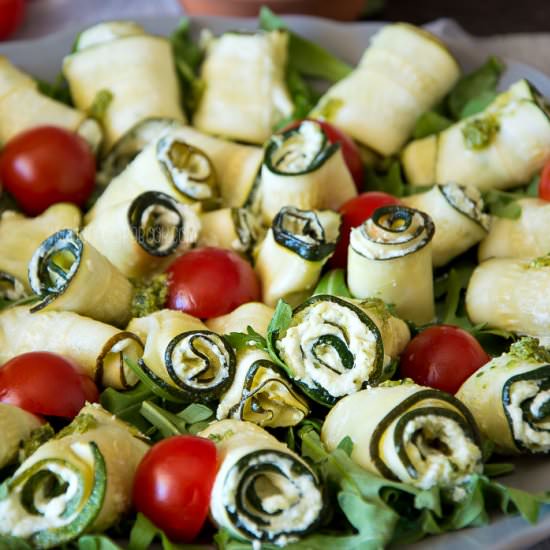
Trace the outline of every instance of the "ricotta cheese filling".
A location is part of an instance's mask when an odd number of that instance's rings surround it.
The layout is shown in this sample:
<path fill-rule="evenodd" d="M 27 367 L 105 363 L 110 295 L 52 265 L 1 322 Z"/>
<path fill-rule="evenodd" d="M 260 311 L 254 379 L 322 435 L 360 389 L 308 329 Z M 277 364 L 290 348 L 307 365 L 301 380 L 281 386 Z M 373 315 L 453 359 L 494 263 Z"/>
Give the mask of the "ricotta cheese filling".
<path fill-rule="evenodd" d="M 14 301 L 21 299 L 25 297 L 26 293 L 25 289 L 22 283 L 16 278 L 6 273 L 0 272 L 0 297 L 7 300 Z"/>
<path fill-rule="evenodd" d="M 470 218 L 477 221 L 484 229 L 488 230 L 490 225 L 490 216 L 483 212 L 483 202 L 481 194 L 477 188 L 473 186 L 462 186 L 455 183 L 449 183 L 438 187 L 445 198 L 451 205 Z"/>
<path fill-rule="evenodd" d="M 377 350 L 377 341 L 375 333 L 368 330 L 353 310 L 333 302 L 320 301 L 307 308 L 296 323 L 287 330 L 283 338 L 277 341 L 277 346 L 282 358 L 291 369 L 294 378 L 313 388 L 320 386 L 333 396 L 337 397 L 356 392 L 368 381 L 375 367 Z M 338 339 L 353 362 L 350 368 L 344 364 L 344 358 L 328 339 L 322 340 L 327 336 Z"/>
<path fill-rule="evenodd" d="M 161 254 L 170 250 L 181 241 L 183 236 L 179 230 L 183 225 L 183 221 L 182 216 L 178 212 L 159 204 L 153 204 L 148 207 L 142 212 L 140 220 L 140 235 L 137 236 L 138 243 L 141 244 L 143 239 L 150 248 Z"/>

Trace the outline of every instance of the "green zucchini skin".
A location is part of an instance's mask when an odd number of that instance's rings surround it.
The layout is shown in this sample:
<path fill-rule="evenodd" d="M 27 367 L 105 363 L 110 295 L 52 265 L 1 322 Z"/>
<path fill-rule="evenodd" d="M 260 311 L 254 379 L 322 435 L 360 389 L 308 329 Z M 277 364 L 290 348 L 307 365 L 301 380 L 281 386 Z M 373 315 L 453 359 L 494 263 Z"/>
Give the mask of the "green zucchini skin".
<path fill-rule="evenodd" d="M 321 261 L 333 253 L 336 247 L 337 241 L 327 241 L 324 229 L 315 211 L 307 211 L 292 207 L 283 207 L 273 221 L 272 228 L 275 241 L 280 245 L 294 252 L 304 259 L 312 262 Z M 292 231 L 285 227 L 288 222 L 298 224 L 298 230 Z M 310 237 L 314 242 L 306 242 L 301 236 Z"/>
<path fill-rule="evenodd" d="M 4 271 L 0 271 L 0 301 L 4 300 L 11 302 L 19 300 L 26 297 L 27 293 L 23 284 L 18 278 Z"/>

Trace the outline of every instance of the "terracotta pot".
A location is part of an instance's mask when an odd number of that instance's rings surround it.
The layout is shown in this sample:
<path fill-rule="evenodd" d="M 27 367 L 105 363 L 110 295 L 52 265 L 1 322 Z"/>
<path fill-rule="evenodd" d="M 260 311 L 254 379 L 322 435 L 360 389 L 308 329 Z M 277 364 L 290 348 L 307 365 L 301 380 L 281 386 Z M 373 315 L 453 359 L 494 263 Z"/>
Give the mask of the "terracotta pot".
<path fill-rule="evenodd" d="M 303 14 L 320 16 L 345 21 L 357 19 L 366 7 L 366 0 L 179 0 L 188 15 L 250 16 L 257 16 L 261 6 L 265 5 L 275 12 L 282 14 Z"/>

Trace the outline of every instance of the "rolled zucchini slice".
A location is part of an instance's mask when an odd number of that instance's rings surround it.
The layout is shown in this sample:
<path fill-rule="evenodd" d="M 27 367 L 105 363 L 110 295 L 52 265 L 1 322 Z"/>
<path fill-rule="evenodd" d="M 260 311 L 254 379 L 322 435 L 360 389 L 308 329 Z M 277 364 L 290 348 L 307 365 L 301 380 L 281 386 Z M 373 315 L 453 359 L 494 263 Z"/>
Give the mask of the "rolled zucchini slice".
<path fill-rule="evenodd" d="M 227 391 L 222 395 L 217 410 L 217 419 L 233 418 L 239 420 L 248 421 L 260 426 L 273 428 L 294 426 L 303 420 L 309 413 L 309 407 L 306 401 L 294 388 L 291 382 L 281 368 L 270 360 L 268 355 L 260 350 L 249 349 L 238 353 L 235 379 Z"/>
<path fill-rule="evenodd" d="M 148 449 L 148 445 L 138 438 L 139 433 L 97 405 L 86 405 L 72 423 L 54 438 L 44 444 L 20 465 L 12 477 L 3 483 L 0 499 L 0 533 L 25 538 L 36 548 L 56 548 L 86 532 L 100 532 L 112 526 L 130 509 L 132 488 L 135 471 L 141 459 Z"/>
<path fill-rule="evenodd" d="M 412 195 L 403 199 L 403 203 L 410 207 L 428 213 L 435 225 L 435 232 L 432 242 L 432 259 L 434 267 L 441 267 L 479 242 L 487 235 L 490 225 L 490 217 L 483 213 L 484 203 L 478 190 L 471 187 L 466 187 L 452 183 L 441 185 L 436 185 L 429 191 Z"/>
<path fill-rule="evenodd" d="M 67 311 L 52 311 L 32 313 L 25 307 L 14 307 L 0 313 L 0 365 L 19 354 L 35 351 L 47 351 L 63 355 L 75 361 L 83 369 L 85 373 L 99 384 L 117 389 L 127 389 L 136 383 L 137 379 L 125 362 L 125 358 L 136 361 L 142 356 L 143 348 L 140 340 L 135 334 L 120 330 L 110 325 Z"/>
<path fill-rule="evenodd" d="M 39 429 L 43 422 L 36 416 L 16 406 L 5 403 L 0 403 L 0 433 L 2 433 L 2 437 L 0 441 L 0 469 L 16 461 L 20 447 L 23 443 L 31 437 L 34 430 Z"/>
<path fill-rule="evenodd" d="M 469 318 L 475 324 L 486 324 L 491 327 L 537 337 L 546 343 L 550 343 L 550 297 L 547 291 L 550 284 L 550 262 L 548 256 L 533 259 L 493 258 L 478 265 L 470 278 L 466 294 L 466 307 Z"/>
<path fill-rule="evenodd" d="M 550 351 L 541 347 L 535 338 L 524 338 L 511 345 L 509 352 L 493 359 L 470 376 L 461 387 L 456 395 L 471 411 L 483 436 L 494 442 L 496 450 L 502 454 L 535 453 L 546 453 L 550 451 Z"/>
<path fill-rule="evenodd" d="M 351 74 L 330 88 L 312 114 L 324 117 L 363 144 L 384 155 L 390 155 L 398 152 L 411 135 L 418 117 L 438 103 L 453 86 L 461 73 L 457 62 L 439 39 L 426 31 L 408 24 L 399 23 L 386 26 L 373 37 L 358 66 Z"/>
<path fill-rule="evenodd" d="M 261 279 L 263 302 L 273 307 L 281 297 L 292 305 L 297 305 L 307 297 L 318 281 L 323 266 L 333 253 L 339 237 L 341 219 L 340 215 L 330 210 L 318 211 L 307 211 L 292 207 L 283 207 L 276 216 L 266 237 L 257 250 L 255 268 Z"/>
<path fill-rule="evenodd" d="M 77 133 L 87 140 L 93 151 L 97 150 L 103 138 L 101 127 L 95 119 L 89 117 L 85 111 L 75 109 L 42 94 L 38 91 L 36 81 L 13 65 L 7 58 L 0 56 L 0 144 L 5 143 L 17 134 L 38 126 L 51 125 L 61 127 L 73 132 Z"/>
<path fill-rule="evenodd" d="M 521 216 L 517 219 L 511 219 L 495 217 L 492 221 L 491 228 L 488 234 L 480 243 L 478 254 L 478 260 L 482 262 L 493 257 L 526 258 L 532 258 L 541 256 L 550 252 L 550 203 L 541 199 L 531 198 L 526 198 L 517 201 L 521 208 Z"/>
<path fill-rule="evenodd" d="M 378 384 L 388 376 L 385 368 L 389 365 L 391 358 L 385 354 L 382 334 L 372 316 L 372 309 L 368 306 L 364 310 L 359 302 L 354 302 L 327 295 L 316 295 L 297 307 L 293 312 L 291 323 L 286 330 L 272 335 L 274 346 L 280 358 L 287 367 L 288 374 L 310 398 L 325 405 L 332 405 L 341 397 L 358 391 L 367 384 Z M 398 349 L 392 340 L 388 347 L 394 346 L 394 350 Z"/>
<path fill-rule="evenodd" d="M 403 158 L 405 171 L 410 182 L 415 184 L 455 182 L 464 185 L 476 187 L 483 191 L 490 189 L 505 189 L 529 181 L 543 166 L 550 157 L 550 115 L 547 107 L 538 93 L 527 81 L 521 80 L 495 99 L 483 112 L 467 118 L 451 126 L 439 134 L 411 142 L 404 151 Z"/>
<path fill-rule="evenodd" d="M 176 399 L 184 401 L 211 400 L 218 398 L 232 383 L 235 373 L 235 353 L 224 337 L 206 329 L 200 320 L 180 312 L 167 310 L 162 310 L 145 317 L 133 319 L 128 326 L 128 330 L 136 333 L 144 339 L 145 349 L 139 364 L 142 369 L 153 381 Z"/>
<path fill-rule="evenodd" d="M 206 322 L 207 327 L 211 330 L 220 334 L 228 334 L 232 332 L 237 332 L 246 333 L 248 326 L 252 327 L 256 332 L 265 337 L 267 333 L 268 326 L 274 314 L 274 309 L 259 302 L 250 302 L 240 306 L 231 312 L 225 315 L 209 319 Z"/>
<path fill-rule="evenodd" d="M 138 195 L 134 200 L 117 205 L 98 214 L 81 232 L 82 237 L 114 265 L 126 277 L 138 278 L 145 277 L 163 270 L 170 262 L 194 245 L 198 239 L 201 225 L 198 216 L 190 206 L 182 204 L 170 196 L 162 192 L 150 191 Z"/>
<path fill-rule="evenodd" d="M 342 399 L 328 414 L 322 428 L 321 438 L 329 450 L 334 450 L 343 438 L 348 437 L 353 441 L 352 460 L 367 470 L 389 479 L 399 480 L 423 489 L 429 489 L 435 486 L 451 489 L 457 488 L 452 494 L 458 499 L 465 493 L 459 489 L 473 474 L 481 473 L 483 466 L 478 429 L 471 414 L 463 403 L 447 393 L 417 385 L 409 381 L 399 381 L 376 387 L 371 387 Z"/>
<path fill-rule="evenodd" d="M 26 288 L 22 281 L 10 274 L 2 271 L 0 271 L 0 302 L 14 302 L 22 299 L 27 296 Z"/>
<path fill-rule="evenodd" d="M 297 127 L 272 136 L 267 146 L 261 173 L 261 203 L 263 223 L 269 225 L 283 206 L 292 206 L 302 209 L 310 210 L 320 208 L 336 210 L 345 202 L 357 194 L 355 185 L 343 157 L 341 147 L 338 143 L 330 144 L 319 122 L 305 120 Z"/>
<path fill-rule="evenodd" d="M 432 271 L 432 239 L 435 230 L 433 221 L 428 214 L 405 206 L 391 205 L 377 209 L 370 218 L 359 227 L 352 229 L 350 239 L 347 280 L 351 294 L 357 298 L 377 297 L 389 304 L 393 304 L 399 317 L 421 324 L 429 323 L 435 316 Z"/>
<path fill-rule="evenodd" d="M 31 312 L 52 310 L 63 311 L 70 311 L 93 318 L 99 321 L 119 325 L 125 324 L 129 320 L 133 293 L 133 287 L 126 277 L 104 256 L 75 232 L 69 229 L 64 229 L 48 237 L 36 250 L 29 264 L 29 283 L 34 293 L 40 296 L 40 302 L 32 307 Z"/>
<path fill-rule="evenodd" d="M 193 125 L 202 131 L 240 141 L 262 145 L 271 136 L 272 128 L 293 112 L 293 105 L 285 83 L 288 43 L 288 34 L 283 31 L 248 33 L 228 32 L 211 40 L 206 49 L 206 53 L 200 76 L 206 85 L 193 119 Z"/>
<path fill-rule="evenodd" d="M 249 422 L 227 419 L 211 424 L 198 435 L 212 439 L 217 445 L 220 466 L 213 486 L 210 503 L 210 514 L 216 524 L 229 530 L 232 536 L 245 540 L 284 545 L 306 535 L 319 526 L 324 506 L 323 491 L 318 477 L 308 464 L 286 446 L 261 428 Z"/>
<path fill-rule="evenodd" d="M 201 231 L 198 246 L 213 246 L 233 250 L 242 254 L 250 254 L 256 243 L 260 238 L 263 232 L 260 222 L 254 214 L 248 209 L 235 207 L 233 208 L 224 208 L 204 213 L 200 216 L 201 226 Z"/>
<path fill-rule="evenodd" d="M 76 51 L 66 57 L 63 63 L 63 73 L 69 84 L 72 97 L 77 108 L 87 111 L 93 104 L 98 94 L 106 90 L 112 95 L 112 99 L 101 120 L 105 133 L 105 147 L 108 151 L 118 140 L 139 122 L 153 117 L 168 118 L 184 122 L 185 116 L 181 108 L 179 87 L 170 43 L 167 39 L 147 34 L 142 28 L 134 24 L 131 33 L 114 28 L 113 23 L 103 23 L 83 32 L 78 42 Z"/>
<path fill-rule="evenodd" d="M 78 230 L 81 223 L 81 212 L 74 204 L 60 203 L 50 207 L 41 214 L 33 218 L 27 218 L 22 214 L 12 211 L 5 211 L 0 217 L 0 270 L 8 273 L 23 283 L 26 290 L 30 290 L 28 283 L 28 265 L 36 249 L 49 236 L 62 229 L 71 229 Z M 24 235 L 24 240 L 20 237 Z"/>

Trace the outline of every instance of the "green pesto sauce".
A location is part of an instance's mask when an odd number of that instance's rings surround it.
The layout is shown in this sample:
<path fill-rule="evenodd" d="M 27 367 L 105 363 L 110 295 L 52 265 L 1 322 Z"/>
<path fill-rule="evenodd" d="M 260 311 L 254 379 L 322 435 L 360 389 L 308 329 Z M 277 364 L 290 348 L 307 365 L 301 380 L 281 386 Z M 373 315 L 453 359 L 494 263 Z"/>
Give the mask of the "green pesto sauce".
<path fill-rule="evenodd" d="M 528 268 L 531 268 L 536 269 L 541 268 L 550 267 L 550 254 L 547 254 L 547 255 L 539 257 L 534 259 L 529 263 Z"/>
<path fill-rule="evenodd" d="M 550 363 L 550 350 L 540 345 L 538 339 L 530 337 L 525 337 L 520 340 L 512 344 L 510 348 L 509 354 L 514 358 L 525 361 L 535 361 L 543 363 Z"/>
<path fill-rule="evenodd" d="M 110 105 L 114 98 L 113 94 L 110 90 L 106 89 L 102 89 L 97 92 L 91 105 L 88 110 L 88 114 L 92 117 L 99 121 L 103 120 Z"/>
<path fill-rule="evenodd" d="M 231 437 L 235 434 L 233 430 L 227 430 L 227 431 L 221 434 L 217 434 L 213 433 L 208 436 L 208 438 L 212 441 L 217 444 L 222 442 L 222 441 Z"/>
<path fill-rule="evenodd" d="M 465 144 L 468 149 L 477 150 L 485 149 L 493 140 L 500 128 L 497 118 L 493 115 L 488 115 L 483 117 L 478 117 L 466 122 L 462 128 L 462 132 Z"/>
<path fill-rule="evenodd" d="M 143 317 L 148 315 L 163 308 L 167 301 L 168 295 L 167 274 L 159 274 L 148 280 L 134 281 L 134 294 L 131 306 L 131 315 L 134 317 Z"/>
<path fill-rule="evenodd" d="M 56 439 L 60 439 L 68 436 L 74 434 L 83 434 L 97 427 L 98 423 L 97 419 L 93 415 L 89 414 L 79 414 L 69 425 L 64 428 L 56 435 Z"/>
<path fill-rule="evenodd" d="M 22 443 L 20 450 L 19 460 L 22 462 L 31 455 L 42 445 L 50 439 L 55 436 L 55 433 L 49 422 L 31 431 L 29 438 Z"/>
<path fill-rule="evenodd" d="M 362 309 L 374 315 L 383 322 L 387 320 L 391 317 L 391 313 L 388 307 L 382 299 L 371 297 L 360 301 L 360 305 Z"/>
<path fill-rule="evenodd" d="M 323 101 L 319 107 L 315 109 L 311 114 L 312 118 L 319 118 L 325 120 L 329 122 L 333 121 L 336 117 L 339 111 L 344 104 L 344 100 L 337 98 L 330 98 L 329 100 Z"/>
<path fill-rule="evenodd" d="M 405 379 L 395 380 L 388 380 L 383 382 L 376 387 L 389 387 L 389 388 L 393 387 L 402 386 L 415 385 L 415 381 L 410 378 L 403 378 Z"/>

